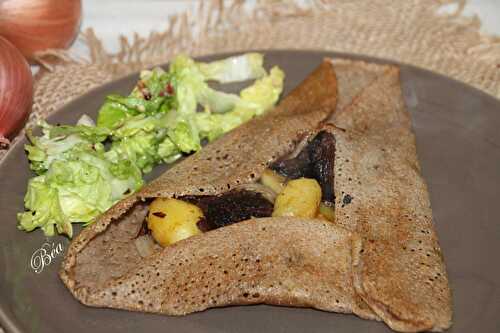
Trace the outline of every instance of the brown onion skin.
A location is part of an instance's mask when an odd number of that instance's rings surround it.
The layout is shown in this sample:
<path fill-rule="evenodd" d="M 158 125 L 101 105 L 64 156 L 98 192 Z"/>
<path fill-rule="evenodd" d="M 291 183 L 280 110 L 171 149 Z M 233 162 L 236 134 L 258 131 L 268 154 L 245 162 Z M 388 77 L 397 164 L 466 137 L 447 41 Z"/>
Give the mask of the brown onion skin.
<path fill-rule="evenodd" d="M 20 52 L 8 41 L 4 38 L 0 36 L 0 145 L 8 144 L 8 138 L 17 133 L 23 126 L 28 116 L 31 111 L 33 99 L 33 80 L 30 68 L 26 60 Z"/>
<path fill-rule="evenodd" d="M 6 38 L 20 50 L 26 58 L 32 61 L 36 52 L 43 51 L 49 49 L 60 49 L 69 47 L 74 40 L 78 32 L 80 27 L 82 7 L 81 0 L 0 0 L 0 35 Z"/>

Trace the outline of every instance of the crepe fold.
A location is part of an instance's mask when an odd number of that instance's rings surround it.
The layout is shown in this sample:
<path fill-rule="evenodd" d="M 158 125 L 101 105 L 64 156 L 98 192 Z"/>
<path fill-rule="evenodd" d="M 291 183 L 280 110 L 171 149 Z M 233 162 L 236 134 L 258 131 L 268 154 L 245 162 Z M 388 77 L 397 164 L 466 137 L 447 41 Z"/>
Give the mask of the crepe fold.
<path fill-rule="evenodd" d="M 326 60 L 272 111 L 241 126 L 177 164 L 139 192 L 118 203 L 77 236 L 71 243 L 60 271 L 60 277 L 74 296 L 85 305 L 176 315 L 181 315 L 220 306 L 262 303 L 315 308 L 328 311 L 354 313 L 363 318 L 381 320 L 397 331 L 443 330 L 451 326 L 451 296 L 442 256 L 433 225 L 427 189 L 421 176 L 409 115 L 405 109 L 399 84 L 399 72 L 396 67 L 341 60 Z M 179 197 L 187 195 L 215 195 L 256 181 L 271 163 L 293 151 L 298 143 L 321 131 L 328 131 L 335 136 L 334 183 L 336 222 L 288 217 L 252 219 L 186 239 L 142 259 L 133 242 L 142 226 L 150 199 L 158 197 Z M 324 124 L 326 119 L 332 120 L 335 126 Z"/>
<path fill-rule="evenodd" d="M 335 125 L 346 130 L 335 133 L 337 154 L 335 161 L 336 223 L 362 237 L 361 246 L 353 249 L 353 278 L 355 290 L 374 312 L 379 316 L 394 330 L 410 332 L 429 330 L 441 331 L 450 327 L 452 314 L 450 289 L 442 254 L 434 227 L 427 186 L 422 177 L 416 150 L 415 137 L 411 129 L 411 118 L 405 107 L 401 92 L 398 68 L 391 67 L 363 91 L 350 106 L 334 116 Z"/>

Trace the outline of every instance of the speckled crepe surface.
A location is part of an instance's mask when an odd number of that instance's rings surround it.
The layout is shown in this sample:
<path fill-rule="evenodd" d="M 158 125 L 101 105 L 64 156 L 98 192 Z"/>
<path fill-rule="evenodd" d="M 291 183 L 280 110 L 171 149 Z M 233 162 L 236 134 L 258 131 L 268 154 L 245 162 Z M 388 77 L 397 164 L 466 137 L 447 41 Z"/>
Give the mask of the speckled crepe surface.
<path fill-rule="evenodd" d="M 84 299 L 85 304 L 176 315 L 181 315 L 220 306 L 262 303 L 279 305 L 312 307 L 324 310 L 347 313 L 352 312 L 354 295 L 352 283 L 352 261 L 351 248 L 359 239 L 348 231 L 326 221 L 289 218 L 266 218 L 246 221 L 177 243 L 134 265 L 126 274 L 101 284 L 96 292 L 89 293 Z M 85 273 L 77 269 L 77 276 Z M 116 235 L 116 229 L 110 232 Z M 78 262 L 82 267 L 84 262 Z"/>
<path fill-rule="evenodd" d="M 335 117 L 335 124 L 347 131 L 336 131 L 337 151 L 335 162 L 336 222 L 343 227 L 358 234 L 362 239 L 362 246 L 354 250 L 354 283 L 356 291 L 371 308 L 394 330 L 411 332 L 426 330 L 442 331 L 450 326 L 452 313 L 451 294 L 441 251 L 434 228 L 428 192 L 426 184 L 421 175 L 416 151 L 415 138 L 411 128 L 411 120 L 403 101 L 400 85 L 398 67 L 389 67 L 376 81 L 362 92 L 349 107 Z"/>

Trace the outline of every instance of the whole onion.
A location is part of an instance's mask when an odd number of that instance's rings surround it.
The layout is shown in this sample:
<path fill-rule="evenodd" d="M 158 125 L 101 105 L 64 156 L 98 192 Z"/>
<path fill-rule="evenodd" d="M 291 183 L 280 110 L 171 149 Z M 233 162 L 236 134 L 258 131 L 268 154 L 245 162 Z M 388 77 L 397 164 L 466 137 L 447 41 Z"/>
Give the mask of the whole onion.
<path fill-rule="evenodd" d="M 0 145 L 5 145 L 9 143 L 8 137 L 14 134 L 22 128 L 31 110 L 33 98 L 33 80 L 30 68 L 22 54 L 8 41 L 4 38 L 0 36 Z"/>
<path fill-rule="evenodd" d="M 0 0 L 0 35 L 6 38 L 20 50 L 27 59 L 32 60 L 36 52 L 54 48 L 67 48 L 75 38 L 79 30 L 81 15 L 81 0 Z"/>

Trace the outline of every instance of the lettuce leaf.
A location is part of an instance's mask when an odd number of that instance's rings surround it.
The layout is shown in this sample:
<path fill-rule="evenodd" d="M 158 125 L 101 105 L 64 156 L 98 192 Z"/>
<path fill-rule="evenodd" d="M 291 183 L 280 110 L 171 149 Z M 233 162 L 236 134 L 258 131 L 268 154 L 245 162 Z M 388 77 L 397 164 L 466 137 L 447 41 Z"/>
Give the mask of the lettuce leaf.
<path fill-rule="evenodd" d="M 243 89 L 240 93 L 241 99 L 246 102 L 257 106 L 255 109 L 256 115 L 260 115 L 271 108 L 276 104 L 283 89 L 285 74 L 279 67 L 276 66 L 271 69 L 269 74 L 258 80 L 252 85 Z"/>
<path fill-rule="evenodd" d="M 138 113 L 134 110 L 128 108 L 122 104 L 107 98 L 105 102 L 100 109 L 98 115 L 97 122 L 97 126 L 111 129 L 116 127 L 120 125 L 125 119 Z"/>
<path fill-rule="evenodd" d="M 99 153 L 74 150 L 70 152 L 66 160 L 57 160 L 52 163 L 46 174 L 34 178 L 30 180 L 25 198 L 25 206 L 28 211 L 18 214 L 19 226 L 20 230 L 31 231 L 39 226 L 47 236 L 53 236 L 55 231 L 72 236 L 72 223 L 79 222 L 90 222 L 98 215 L 104 212 L 127 195 L 136 191 L 142 186 L 143 182 L 140 171 L 130 162 L 123 161 L 119 164 L 114 164 L 106 160 Z"/>
<path fill-rule="evenodd" d="M 197 64 L 200 71 L 202 73 L 206 80 L 214 80 L 223 83 L 239 82 L 251 79 L 255 79 L 263 77 L 267 73 L 263 67 L 264 58 L 262 54 L 256 53 L 246 53 L 246 54 L 230 57 L 220 60 L 207 63 L 199 63 Z"/>
<path fill-rule="evenodd" d="M 176 145 L 181 152 L 188 153 L 195 152 L 201 149 L 201 145 L 199 136 L 197 128 L 190 120 L 180 119 L 176 122 L 174 127 L 168 130 L 168 136 L 171 141 Z"/>
<path fill-rule="evenodd" d="M 139 114 L 154 115 L 158 113 L 164 113 L 176 108 L 176 100 L 173 95 L 176 84 L 175 80 L 171 74 L 165 72 L 160 68 L 156 68 L 151 71 L 145 71 L 141 72 L 141 78 L 128 96 L 123 96 L 116 94 L 107 95 L 105 102 L 99 111 L 97 122 L 97 126 L 112 129 L 120 126 L 129 118 Z"/>
<path fill-rule="evenodd" d="M 201 138 L 207 138 L 210 142 L 223 134 L 237 127 L 255 116 L 260 115 L 269 110 L 276 104 L 283 89 L 284 77 L 284 72 L 277 67 L 273 67 L 269 74 L 258 80 L 252 85 L 244 89 L 239 93 L 242 100 L 251 104 L 251 107 L 247 107 L 241 104 L 237 106 L 230 112 L 222 114 L 213 114 L 209 112 L 197 113 L 194 117 L 196 123 L 200 131 Z"/>
<path fill-rule="evenodd" d="M 39 175 L 46 172 L 53 160 L 63 158 L 64 153 L 76 147 L 83 149 L 92 149 L 92 145 L 102 138 L 100 131 L 93 134 L 91 129 L 85 134 L 86 128 L 75 126 L 75 130 L 68 130 L 62 129 L 60 134 L 52 132 L 57 128 L 42 121 L 38 123 L 42 130 L 42 135 L 37 137 L 33 134 L 31 130 L 27 130 L 27 136 L 31 144 L 25 145 L 25 150 L 27 151 L 31 169 Z"/>
<path fill-rule="evenodd" d="M 194 114 L 198 103 L 211 112 L 220 113 L 228 112 L 237 106 L 252 107 L 251 103 L 243 100 L 237 95 L 217 91 L 209 87 L 206 81 L 208 78 L 204 76 L 200 68 L 204 63 L 197 63 L 193 60 L 185 56 L 181 55 L 175 58 L 172 63 L 170 69 L 173 76 L 175 76 L 177 85 L 176 96 L 177 104 L 179 113 L 183 115 Z M 227 72 L 227 75 L 231 76 L 232 72 Z M 253 78 L 249 75 L 245 79 Z M 232 68 L 229 66 L 228 71 Z"/>

